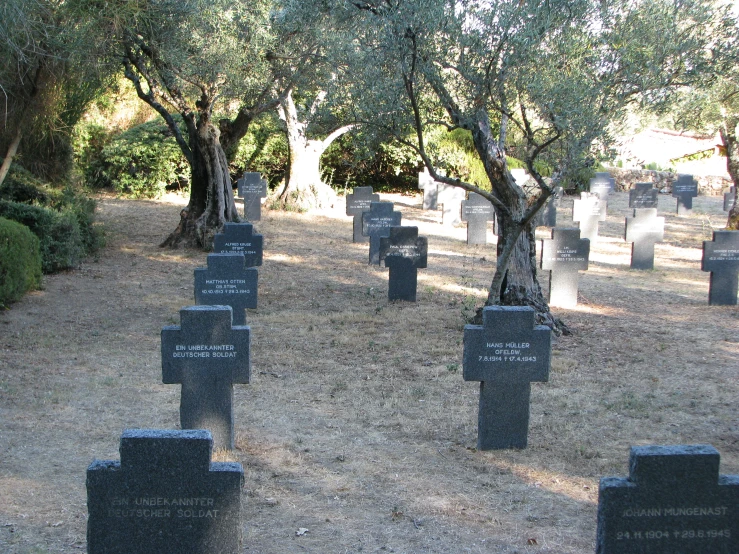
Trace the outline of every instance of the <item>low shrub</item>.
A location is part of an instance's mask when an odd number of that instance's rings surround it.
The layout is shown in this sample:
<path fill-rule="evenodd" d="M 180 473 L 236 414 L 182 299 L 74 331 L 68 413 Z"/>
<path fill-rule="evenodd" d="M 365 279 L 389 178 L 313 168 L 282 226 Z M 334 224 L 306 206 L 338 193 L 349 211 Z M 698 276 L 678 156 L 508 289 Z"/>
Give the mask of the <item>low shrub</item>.
<path fill-rule="evenodd" d="M 14 202 L 0 200 L 0 216 L 21 223 L 30 229 L 39 238 L 43 273 L 50 273 L 78 266 L 82 258 L 88 253 L 80 229 L 79 222 L 75 213 L 71 210 L 57 212 L 47 208 Z"/>
<path fill-rule="evenodd" d="M 0 307 L 5 307 L 10 303 L 19 299 L 28 291 L 39 287 L 41 283 L 42 267 L 39 239 L 25 226 L 19 223 L 0 217 Z"/>
<path fill-rule="evenodd" d="M 190 168 L 173 135 L 164 123 L 157 119 L 131 128 L 109 139 L 105 145 L 97 149 L 93 148 L 79 159 L 87 184 L 91 187 L 99 189 L 111 189 L 122 195 L 137 198 L 154 198 L 160 196 L 169 188 L 183 188 L 189 184 Z M 98 138 L 95 142 L 100 143 L 105 142 Z"/>

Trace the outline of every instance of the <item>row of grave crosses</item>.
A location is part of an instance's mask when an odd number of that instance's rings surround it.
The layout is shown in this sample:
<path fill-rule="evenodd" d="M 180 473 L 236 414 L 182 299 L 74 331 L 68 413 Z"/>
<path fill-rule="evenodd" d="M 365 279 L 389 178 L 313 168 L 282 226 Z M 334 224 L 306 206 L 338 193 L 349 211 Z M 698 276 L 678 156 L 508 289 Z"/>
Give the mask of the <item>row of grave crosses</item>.
<path fill-rule="evenodd" d="M 250 328 L 236 314 L 256 305 L 256 266 L 262 263 L 262 236 L 254 234 L 252 224 L 228 224 L 216 239 L 217 252 L 208 256 L 208 269 L 195 269 L 196 297 L 201 304 L 181 309 L 181 325 L 162 328 L 162 381 L 181 384 L 181 430 L 125 430 L 120 441 L 120 461 L 94 461 L 87 469 L 89 553 L 194 553 L 219 552 L 233 554 L 241 550 L 241 490 L 244 481 L 243 468 L 237 463 L 211 461 L 212 448 L 233 448 L 233 384 L 250 382 Z M 599 491 L 597 547 L 598 554 L 619 554 L 629 552 L 738 552 L 739 522 L 739 476 L 719 476 L 719 454 L 709 445 L 632 448 L 629 478 L 602 478 Z M 551 329 L 535 324 L 532 307 L 485 307 L 482 325 L 467 325 L 464 330 L 463 379 L 479 382 L 478 447 L 483 450 L 527 447 L 531 382 L 548 380 L 551 352 Z M 400 227 L 400 214 L 388 203 L 370 201 L 368 210 L 362 216 L 362 229 L 375 247 L 374 254 L 393 272 L 425 267 L 427 246 L 414 227 Z M 555 249 L 552 258 L 573 257 L 577 266 L 584 251 Z M 589 240 L 579 238 L 579 229 L 554 229 L 575 238 L 589 248 Z M 660 526 L 653 525 L 654 510 L 666 510 Z M 225 302 L 251 293 L 255 299 L 247 303 Z M 697 518 L 696 509 L 708 512 L 710 517 Z"/>
<path fill-rule="evenodd" d="M 214 237 L 214 253 L 207 256 L 207 267 L 194 269 L 195 305 L 180 309 L 180 326 L 165 326 L 161 332 L 162 383 L 181 385 L 180 430 L 133 429 L 124 431 L 120 444 L 120 461 L 95 461 L 87 468 L 88 518 L 87 542 L 89 554 L 178 554 L 182 552 L 238 554 L 241 548 L 241 491 L 244 481 L 243 466 L 234 462 L 211 462 L 212 449 L 234 449 L 233 385 L 249 383 L 251 370 L 250 352 L 251 338 L 250 327 L 246 325 L 246 308 L 257 308 L 258 269 L 263 260 L 263 237 L 255 233 L 251 223 L 226 223 L 222 232 Z M 259 204 L 258 198 L 246 207 L 252 206 L 252 219 L 260 218 L 254 206 Z"/>

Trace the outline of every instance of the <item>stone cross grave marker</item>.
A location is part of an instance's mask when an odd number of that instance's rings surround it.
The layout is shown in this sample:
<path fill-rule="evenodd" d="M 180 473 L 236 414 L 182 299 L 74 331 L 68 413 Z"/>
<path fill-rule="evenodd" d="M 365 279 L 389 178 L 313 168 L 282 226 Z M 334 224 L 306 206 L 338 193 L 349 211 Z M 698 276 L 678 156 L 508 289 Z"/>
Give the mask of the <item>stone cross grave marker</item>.
<path fill-rule="evenodd" d="M 443 183 L 437 183 L 437 202 L 442 204 L 442 225 L 455 225 L 460 223 L 461 204 L 464 199 L 466 194 L 464 189 Z"/>
<path fill-rule="evenodd" d="M 461 220 L 467 223 L 467 244 L 474 245 L 483 245 L 487 244 L 487 222 L 495 220 L 495 214 L 493 206 L 485 197 L 470 191 L 468 199 L 461 202 Z"/>
<path fill-rule="evenodd" d="M 237 181 L 238 193 L 244 200 L 244 216 L 247 221 L 257 221 L 261 220 L 261 199 L 267 197 L 267 181 L 261 178 L 261 174 L 257 172 L 245 172 L 242 177 Z"/>
<path fill-rule="evenodd" d="M 713 241 L 703 241 L 703 253 L 701 269 L 710 272 L 709 299 L 709 305 L 737 305 L 737 300 L 739 277 L 739 231 L 718 230 L 713 232 Z"/>
<path fill-rule="evenodd" d="M 697 182 L 693 179 L 692 175 L 681 174 L 672 186 L 672 196 L 677 198 L 677 215 L 689 215 L 692 211 L 692 202 L 693 198 L 698 196 Z"/>
<path fill-rule="evenodd" d="M 355 187 L 352 194 L 346 195 L 346 215 L 353 215 L 353 243 L 369 242 L 369 238 L 362 235 L 362 212 L 369 211 L 371 202 L 380 202 L 380 195 L 373 192 L 372 187 L 368 186 L 366 187 Z"/>
<path fill-rule="evenodd" d="M 251 223 L 234 223 L 228 222 L 224 224 L 223 232 L 215 235 L 214 240 L 214 253 L 221 253 L 232 252 L 244 254 L 245 262 L 246 267 L 250 267 L 261 266 L 263 261 L 263 236 L 255 233 Z"/>
<path fill-rule="evenodd" d="M 727 212 L 731 210 L 734 204 L 735 194 L 735 186 L 731 186 L 728 192 L 724 193 L 723 198 L 723 210 Z"/>
<path fill-rule="evenodd" d="M 629 208 L 658 208 L 658 190 L 654 188 L 652 183 L 635 183 L 634 188 L 629 191 Z"/>
<path fill-rule="evenodd" d="M 87 469 L 87 504 L 88 508 L 87 539 L 88 554 L 213 554 L 211 553 L 237 554 L 241 547 L 241 490 L 244 480 L 242 464 L 234 462 L 211 462 L 212 438 L 207 430 L 124 430 L 120 442 L 120 461 L 94 460 Z"/>
<path fill-rule="evenodd" d="M 182 384 L 180 412 L 181 428 L 186 429 L 208 429 L 212 433 L 215 448 L 232 449 L 234 445 L 233 416 L 233 385 L 250 383 L 250 328 L 246 326 L 232 326 L 232 311 L 230 306 L 191 306 L 180 310 L 181 326 L 167 326 L 161 330 L 161 349 L 163 384 Z"/>
<path fill-rule="evenodd" d="M 515 448 L 523 448 L 527 446 L 531 381 L 546 382 L 549 374 L 551 345 L 551 329 L 545 326 L 534 326 L 534 309 L 527 306 L 490 306 L 483 309 L 483 325 L 466 325 L 464 331 L 463 376 L 465 381 L 480 381 L 480 391 L 478 421 L 478 449 L 483 450 Z"/>
<path fill-rule="evenodd" d="M 422 206 L 424 210 L 437 210 L 437 196 L 438 194 L 437 183 L 430 175 L 427 168 L 424 167 L 424 170 L 418 174 L 418 188 L 424 191 L 423 198 L 423 204 Z"/>
<path fill-rule="evenodd" d="M 518 186 L 523 187 L 526 183 L 529 180 L 530 176 L 527 171 L 523 168 L 512 168 L 514 169 L 509 169 L 509 171 Z"/>
<path fill-rule="evenodd" d="M 257 308 L 258 271 L 255 267 L 247 268 L 245 264 L 244 255 L 240 253 L 216 253 L 207 255 L 207 268 L 196 268 L 194 272 L 195 294 L 195 302 L 199 305 L 224 305 L 231 306 L 233 313 L 233 324 L 238 325 L 246 325 L 245 308 Z"/>
<path fill-rule="evenodd" d="M 588 238 L 592 243 L 597 240 L 598 234 L 598 223 L 606 221 L 607 203 L 594 194 L 582 192 L 580 199 L 575 199 L 573 205 L 573 221 L 579 223 L 582 238 Z"/>
<path fill-rule="evenodd" d="M 549 302 L 551 306 L 570 308 L 577 305 L 579 271 L 588 269 L 590 245 L 589 239 L 580 239 L 580 228 L 553 228 L 551 239 L 542 240 L 541 257 L 541 268 L 550 271 L 549 290 Z"/>
<path fill-rule="evenodd" d="M 392 202 L 383 202 L 371 202 L 370 209 L 362 214 L 362 231 L 364 236 L 369 236 L 370 240 L 369 257 L 369 265 L 380 265 L 380 238 L 390 236 L 390 228 L 400 226 L 402 217 L 401 212 L 392 210 L 394 206 Z"/>
<path fill-rule="evenodd" d="M 629 463 L 630 469 L 628 478 L 609 477 L 600 479 L 599 494 L 596 554 L 709 554 L 727 554 L 739 552 L 739 475 L 719 475 L 720 455 L 711 445 L 680 445 L 676 446 L 640 446 L 631 448 Z"/>
<path fill-rule="evenodd" d="M 555 188 L 553 192 L 547 201 L 544 207 L 539 211 L 535 217 L 536 226 L 542 226 L 555 227 L 557 219 L 557 209 L 559 206 L 559 202 L 564 193 L 564 188 L 560 186 Z"/>
<path fill-rule="evenodd" d="M 615 179 L 607 172 L 597 172 L 595 177 L 590 179 L 589 186 L 589 192 L 597 195 L 602 201 L 607 201 L 609 194 L 615 190 Z"/>
<path fill-rule="evenodd" d="M 403 300 L 415 302 L 417 291 L 417 269 L 427 267 L 427 261 L 428 241 L 426 237 L 418 237 L 418 227 L 404 227 L 391 227 L 389 236 L 380 238 L 380 259 L 384 260 L 385 266 L 389 268 L 389 279 L 388 300 Z"/>
<path fill-rule="evenodd" d="M 625 217 L 625 241 L 632 243 L 631 269 L 654 269 L 654 247 L 656 242 L 663 240 L 664 236 L 665 217 L 657 217 L 657 208 L 646 208 L 642 209 L 635 209 L 632 217 Z"/>

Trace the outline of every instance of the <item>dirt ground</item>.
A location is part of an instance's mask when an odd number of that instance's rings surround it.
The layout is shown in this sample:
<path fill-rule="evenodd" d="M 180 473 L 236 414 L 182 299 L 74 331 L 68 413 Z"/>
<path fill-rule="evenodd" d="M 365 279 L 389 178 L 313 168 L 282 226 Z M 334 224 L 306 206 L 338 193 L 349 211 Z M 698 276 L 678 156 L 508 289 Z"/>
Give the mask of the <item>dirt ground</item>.
<path fill-rule="evenodd" d="M 440 226 L 440 212 L 422 212 L 420 196 L 382 195 L 403 212 L 403 224 L 416 225 L 429 241 L 428 269 L 419 271 L 418 303 L 387 302 L 387 269 L 367 265 L 367 245 L 351 243 L 352 227 L 342 205 L 329 214 L 267 212 L 255 226 L 265 239 L 264 265 L 259 269 L 259 308 L 247 314 L 252 339 L 252 383 L 235 387 L 237 450 L 216 455 L 244 464 L 243 553 L 593 553 L 599 477 L 627 475 L 630 445 L 708 443 L 720 450 L 722 474 L 739 474 L 739 309 L 708 306 L 708 274 L 700 272 L 701 246 L 725 221 L 719 197 L 698 197 L 691 217 L 677 218 L 674 198 L 661 196 L 660 207 L 667 220 L 665 241 L 656 247 L 655 271 L 629 270 L 630 245 L 622 241 L 628 195 L 618 192 L 609 204 L 609 216 L 592 251 L 590 269 L 580 275 L 580 304 L 573 310 L 555 310 L 575 332 L 554 342 L 550 382 L 532 384 L 529 448 L 522 450 L 476 452 L 478 384 L 462 381 L 463 319 L 482 303 L 494 270 L 494 246 L 466 246 L 464 229 Z M 179 428 L 179 386 L 161 384 L 160 329 L 179 322 L 179 309 L 193 304 L 193 269 L 206 266 L 206 253 L 161 250 L 156 245 L 175 227 L 184 198 L 137 202 L 106 197 L 99 201 L 99 218 L 107 231 L 107 248 L 76 271 L 45 278 L 45 290 L 31 294 L 0 315 L 0 552 L 16 554 L 77 552 L 86 550 L 85 470 L 93 459 L 117 459 L 120 434 L 126 428 Z"/>

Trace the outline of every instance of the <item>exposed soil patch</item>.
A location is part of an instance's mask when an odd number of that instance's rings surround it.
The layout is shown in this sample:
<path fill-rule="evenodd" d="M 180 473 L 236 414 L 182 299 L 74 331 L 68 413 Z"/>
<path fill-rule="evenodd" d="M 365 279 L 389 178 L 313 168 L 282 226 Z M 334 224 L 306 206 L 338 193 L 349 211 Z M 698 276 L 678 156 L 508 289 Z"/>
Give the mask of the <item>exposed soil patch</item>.
<path fill-rule="evenodd" d="M 726 222 L 719 198 L 697 197 L 692 217 L 676 218 L 673 198 L 659 198 L 667 221 L 665 242 L 656 246 L 655 271 L 629 270 L 630 246 L 622 241 L 627 195 L 619 192 L 610 203 L 602 240 L 593 246 L 590 270 L 582 275 L 578 308 L 556 311 L 576 334 L 556 340 L 549 383 L 532 385 L 529 448 L 521 451 L 475 452 L 478 385 L 461 380 L 463 318 L 483 302 L 494 267 L 494 246 L 467 247 L 464 229 L 440 226 L 440 213 L 420 211 L 420 197 L 382 195 L 395 201 L 406 225 L 417 225 L 429 241 L 428 269 L 419 271 L 418 303 L 387 303 L 387 270 L 367 265 L 367 245 L 353 244 L 351 220 L 342 209 L 319 215 L 267 212 L 255 228 L 265 236 L 265 261 L 259 272 L 259 307 L 246 315 L 252 331 L 252 384 L 235 386 L 237 450 L 217 457 L 241 461 L 245 468 L 244 553 L 338 552 L 455 553 L 593 553 L 595 543 L 598 478 L 626 474 L 630 444 L 710 443 L 722 453 L 722 473 L 739 474 L 739 363 L 739 309 L 707 306 L 708 275 L 700 271 L 701 243 Z M 47 277 L 44 291 L 31 294 L 0 316 L 0 551 L 16 554 L 78 552 L 86 549 L 85 469 L 92 459 L 117 459 L 120 434 L 125 428 L 178 428 L 179 386 L 161 384 L 159 329 L 179 322 L 179 308 L 193 304 L 193 269 L 205 266 L 205 252 L 163 250 L 156 246 L 176 225 L 184 200 L 128 201 L 101 197 L 99 215 L 107 230 L 108 244 L 97 260 L 87 260 L 78 271 Z"/>

